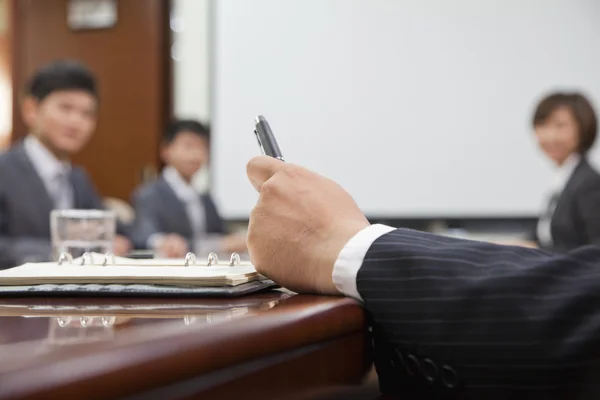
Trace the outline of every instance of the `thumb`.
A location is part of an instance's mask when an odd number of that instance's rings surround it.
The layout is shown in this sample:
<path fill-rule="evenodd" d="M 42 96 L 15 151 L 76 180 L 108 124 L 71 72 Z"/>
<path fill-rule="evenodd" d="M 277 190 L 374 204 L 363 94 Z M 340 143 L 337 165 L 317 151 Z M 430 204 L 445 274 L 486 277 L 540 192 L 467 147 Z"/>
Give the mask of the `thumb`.
<path fill-rule="evenodd" d="M 262 184 L 272 177 L 277 172 L 285 166 L 285 162 L 268 156 L 258 156 L 249 161 L 246 169 L 248 178 L 256 190 L 260 191 Z"/>

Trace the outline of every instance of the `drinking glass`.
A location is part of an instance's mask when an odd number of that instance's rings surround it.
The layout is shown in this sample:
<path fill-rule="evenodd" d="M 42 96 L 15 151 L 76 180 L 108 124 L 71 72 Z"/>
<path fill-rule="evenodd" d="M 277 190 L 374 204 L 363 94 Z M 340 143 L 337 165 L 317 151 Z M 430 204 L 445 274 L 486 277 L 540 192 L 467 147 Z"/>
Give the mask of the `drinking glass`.
<path fill-rule="evenodd" d="M 102 210 L 53 210 L 51 213 L 51 231 L 52 255 L 54 260 L 57 261 L 61 253 L 68 253 L 74 258 L 80 257 L 87 252 L 95 252 L 103 254 L 112 252 L 114 239 L 116 234 L 116 216 L 114 212 Z"/>

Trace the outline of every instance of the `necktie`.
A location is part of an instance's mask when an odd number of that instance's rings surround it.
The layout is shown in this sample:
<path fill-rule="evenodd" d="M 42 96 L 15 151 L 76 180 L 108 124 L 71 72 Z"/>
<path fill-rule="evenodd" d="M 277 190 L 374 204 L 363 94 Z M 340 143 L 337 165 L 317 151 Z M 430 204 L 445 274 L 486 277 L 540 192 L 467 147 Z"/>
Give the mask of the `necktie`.
<path fill-rule="evenodd" d="M 202 250 L 207 239 L 206 236 L 206 228 L 205 213 L 199 193 L 191 189 L 181 193 L 183 202 L 184 200 L 187 215 L 192 229 L 192 233 L 193 251 L 197 253 L 196 256 L 202 256 L 205 254 Z"/>
<path fill-rule="evenodd" d="M 73 207 L 73 191 L 71 183 L 69 177 L 70 175 L 68 170 L 62 170 L 56 174 L 53 180 L 52 196 L 55 209 L 69 209 Z"/>
<path fill-rule="evenodd" d="M 198 240 L 204 235 L 205 231 L 205 224 L 202 205 L 200 197 L 198 193 L 190 192 L 188 198 L 186 202 L 186 211 L 191 224 L 194 238 L 194 240 Z"/>

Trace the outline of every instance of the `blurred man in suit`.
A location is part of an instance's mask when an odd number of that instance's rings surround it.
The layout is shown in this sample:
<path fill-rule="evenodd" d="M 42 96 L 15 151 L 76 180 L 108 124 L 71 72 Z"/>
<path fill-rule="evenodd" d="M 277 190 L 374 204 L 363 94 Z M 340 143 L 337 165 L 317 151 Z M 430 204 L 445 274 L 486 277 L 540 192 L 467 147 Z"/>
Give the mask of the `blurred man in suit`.
<path fill-rule="evenodd" d="M 248 235 L 248 247 L 252 261 L 258 270 L 289 289 L 299 292 L 350 296 L 363 303 L 372 323 L 375 362 L 382 392 L 400 394 L 400 398 L 505 399 L 514 394 L 531 399 L 583 399 L 600 398 L 600 247 L 588 246 L 567 254 L 463 240 L 369 223 L 349 194 L 334 182 L 303 168 L 268 157 L 257 157 L 248 164 L 248 178 L 260 194 L 258 202 L 251 214 Z"/>
<path fill-rule="evenodd" d="M 103 204 L 88 176 L 82 168 L 71 165 L 70 156 L 78 152 L 88 142 L 96 127 L 98 98 L 95 78 L 85 66 L 75 61 L 57 61 L 38 70 L 27 85 L 21 113 L 30 132 L 23 142 L 15 146 L 0 157 L 0 265 L 4 267 L 14 266 L 29 260 L 46 261 L 51 258 L 50 229 L 49 217 L 51 209 L 103 209 Z M 116 255 L 125 255 L 132 246 L 127 238 L 119 235 L 115 240 L 113 250 Z"/>
<path fill-rule="evenodd" d="M 246 251 L 245 236 L 236 234 L 227 235 L 224 224 L 210 195 L 200 193 L 192 184 L 192 178 L 207 164 L 209 152 L 209 129 L 196 120 L 179 120 L 171 123 L 166 129 L 161 149 L 161 155 L 166 166 L 158 180 L 139 189 L 133 196 L 133 202 L 136 212 L 136 221 L 133 231 L 134 242 L 138 248 L 149 248 L 166 257 L 182 257 L 190 251 L 200 254 L 212 252 L 220 253 L 241 252 Z"/>

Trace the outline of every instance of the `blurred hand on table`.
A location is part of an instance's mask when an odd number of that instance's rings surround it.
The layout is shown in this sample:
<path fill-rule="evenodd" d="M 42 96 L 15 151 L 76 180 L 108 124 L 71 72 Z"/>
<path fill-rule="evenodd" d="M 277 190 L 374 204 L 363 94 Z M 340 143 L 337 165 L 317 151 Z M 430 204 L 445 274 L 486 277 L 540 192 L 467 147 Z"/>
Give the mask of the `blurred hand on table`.
<path fill-rule="evenodd" d="M 157 253 L 160 257 L 173 258 L 183 258 L 189 251 L 189 245 L 186 239 L 181 236 L 177 234 L 166 234 L 157 239 L 154 247 Z"/>
<path fill-rule="evenodd" d="M 246 235 L 238 233 L 234 233 L 226 236 L 221 239 L 220 246 L 223 252 L 228 253 L 243 253 L 247 252 Z"/>
<path fill-rule="evenodd" d="M 113 245 L 113 254 L 117 256 L 125 256 L 131 251 L 133 247 L 131 241 L 127 238 L 126 237 L 121 235 L 117 235 L 114 240 Z"/>

